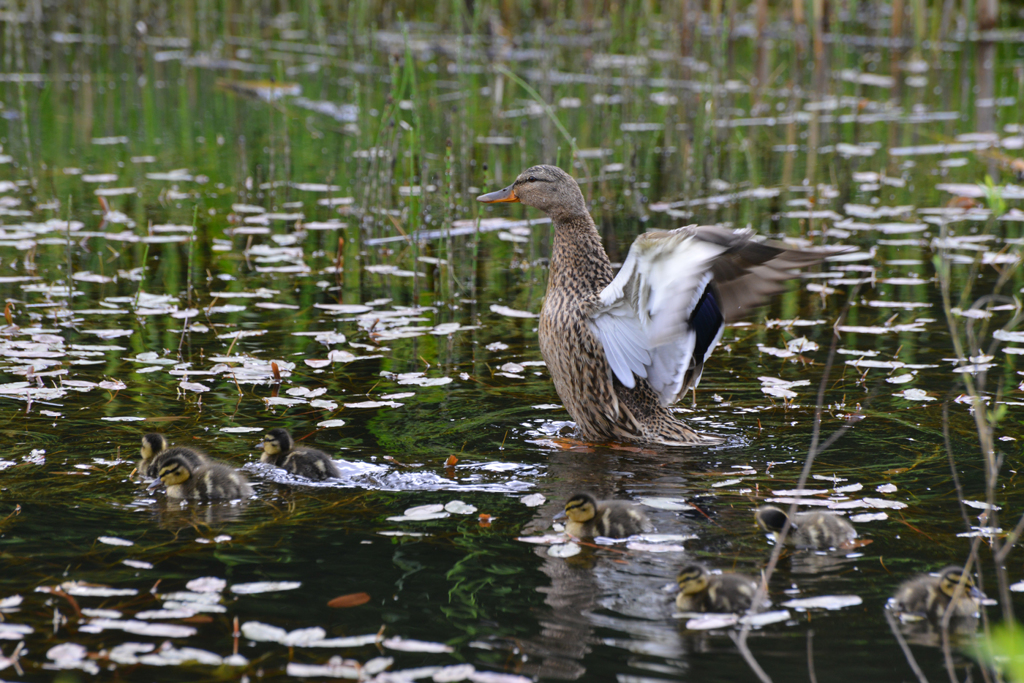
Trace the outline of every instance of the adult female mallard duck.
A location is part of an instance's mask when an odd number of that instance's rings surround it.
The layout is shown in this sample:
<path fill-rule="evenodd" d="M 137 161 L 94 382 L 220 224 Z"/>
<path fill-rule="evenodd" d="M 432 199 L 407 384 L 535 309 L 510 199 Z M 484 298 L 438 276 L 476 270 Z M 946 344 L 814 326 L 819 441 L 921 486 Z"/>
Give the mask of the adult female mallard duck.
<path fill-rule="evenodd" d="M 153 479 L 157 477 L 161 466 L 171 457 L 179 456 L 185 459 L 190 465 L 194 469 L 207 462 L 207 457 L 199 451 L 185 447 L 178 447 L 168 448 L 168 442 L 162 434 L 154 433 L 147 433 L 142 438 L 142 443 L 140 452 L 141 458 L 137 466 L 138 472 L 148 478 Z"/>
<path fill-rule="evenodd" d="M 149 488 L 156 488 L 160 483 L 164 484 L 168 498 L 206 500 L 249 498 L 252 494 L 252 489 L 247 480 L 241 473 L 223 464 L 206 462 L 195 467 L 189 459 L 178 453 L 165 458 L 158 473 L 158 478 Z"/>
<path fill-rule="evenodd" d="M 612 538 L 623 538 L 652 530 L 653 526 L 649 518 L 630 502 L 614 500 L 597 501 L 590 493 L 576 493 L 566 503 L 563 512 L 557 518 L 566 517 L 565 530 L 571 535 L 582 538 L 602 536 Z"/>
<path fill-rule="evenodd" d="M 948 566 L 941 570 L 938 575 L 924 574 L 915 577 L 900 585 L 891 603 L 893 609 L 900 613 L 937 619 L 942 618 L 947 609 L 951 609 L 955 618 L 971 618 L 979 611 L 980 599 L 985 596 L 975 585 L 972 577 L 961 566 Z M 957 599 L 952 600 L 961 581 L 963 586 Z"/>
<path fill-rule="evenodd" d="M 683 567 L 677 577 L 679 592 L 676 599 L 676 606 L 683 612 L 743 612 L 750 608 L 759 586 L 758 581 L 742 574 L 730 573 L 713 574 L 703 565 L 693 563 Z"/>
<path fill-rule="evenodd" d="M 305 447 L 296 448 L 289 432 L 284 429 L 279 428 L 270 430 L 264 437 L 261 461 L 284 469 L 293 474 L 317 481 L 341 476 L 336 465 L 327 453 L 316 449 Z"/>
<path fill-rule="evenodd" d="M 852 524 L 846 519 L 833 513 L 822 511 L 809 511 L 795 514 L 786 537 L 786 544 L 802 548 L 838 548 L 857 537 L 857 533 Z M 766 531 L 772 532 L 777 540 L 788 518 L 787 513 L 778 507 L 767 505 L 758 508 L 755 513 L 755 518 L 759 527 Z"/>
<path fill-rule="evenodd" d="M 780 284 L 793 276 L 792 269 L 821 261 L 824 254 L 796 251 L 775 243 L 754 241 L 753 231 L 691 226 L 669 231 L 644 233 L 635 240 L 619 272 L 615 276 L 579 187 L 572 177 L 557 167 L 544 165 L 528 168 L 509 187 L 477 197 L 483 203 L 518 202 L 540 209 L 552 219 L 554 234 L 547 291 L 539 322 L 539 345 L 557 392 L 583 438 L 591 440 L 632 440 L 673 445 L 718 443 L 721 438 L 696 432 L 675 418 L 668 408 L 699 382 L 706 361 L 720 339 L 726 323 L 734 321 L 784 287 Z"/>

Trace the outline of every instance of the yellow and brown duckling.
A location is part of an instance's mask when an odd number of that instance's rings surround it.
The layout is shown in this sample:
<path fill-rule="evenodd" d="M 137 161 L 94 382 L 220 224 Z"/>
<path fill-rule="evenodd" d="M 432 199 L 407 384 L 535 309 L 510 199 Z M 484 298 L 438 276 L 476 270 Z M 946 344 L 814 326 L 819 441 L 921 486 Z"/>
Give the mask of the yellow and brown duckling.
<path fill-rule="evenodd" d="M 165 458 L 158 473 L 159 477 L 149 488 L 156 488 L 161 482 L 166 488 L 167 498 L 202 500 L 225 500 L 247 498 L 252 495 L 252 489 L 247 480 L 240 472 L 224 464 L 206 462 L 195 467 L 191 461 L 179 453 Z"/>
<path fill-rule="evenodd" d="M 915 577 L 900 585 L 891 603 L 893 609 L 902 614 L 926 617 L 932 619 L 942 619 L 947 609 L 953 610 L 953 618 L 971 618 L 979 611 L 980 601 L 985 596 L 975 585 L 972 577 L 961 566 L 948 566 L 940 571 L 938 575 L 924 574 Z M 953 598 L 961 581 L 964 583 L 959 596 L 954 602 Z"/>
<path fill-rule="evenodd" d="M 786 537 L 786 544 L 801 548 L 839 548 L 856 538 L 857 533 L 853 526 L 847 519 L 830 512 L 814 510 L 795 514 Z M 758 508 L 755 513 L 756 522 L 760 528 L 773 534 L 777 540 L 788 518 L 787 513 L 778 507 L 766 505 Z"/>
<path fill-rule="evenodd" d="M 565 530 L 571 535 L 582 538 L 593 537 L 623 538 L 653 530 L 653 523 L 633 504 L 626 501 L 611 500 L 597 501 L 591 494 L 583 492 L 573 495 L 566 503 L 563 512 L 557 518 L 566 517 Z"/>
<path fill-rule="evenodd" d="M 555 166 L 539 165 L 524 170 L 509 187 L 477 197 L 483 203 L 518 202 L 544 211 L 552 220 L 554 235 L 546 294 L 540 315 L 538 333 L 540 349 L 557 392 L 584 439 L 637 441 L 675 445 L 691 445 L 721 442 L 721 438 L 696 432 L 675 417 L 668 407 L 698 385 L 705 364 L 722 335 L 725 325 L 738 319 L 782 289 L 794 269 L 822 261 L 824 254 L 792 250 L 778 243 L 756 241 L 751 230 L 734 231 L 715 226 L 695 226 L 642 234 L 636 239 L 616 276 L 579 186 L 571 176 Z"/>
<path fill-rule="evenodd" d="M 261 461 L 282 468 L 295 475 L 318 481 L 341 476 L 336 465 L 326 452 L 307 447 L 295 447 L 292 437 L 287 430 L 278 428 L 270 430 L 264 437 Z"/>
<path fill-rule="evenodd" d="M 202 452 L 186 447 L 178 447 L 168 448 L 168 442 L 162 434 L 154 433 L 147 433 L 142 438 L 140 454 L 141 458 L 137 466 L 139 473 L 148 478 L 153 479 L 157 478 L 162 465 L 172 456 L 179 456 L 185 459 L 190 465 L 194 469 L 208 462 L 208 458 Z"/>
<path fill-rule="evenodd" d="M 677 577 L 679 592 L 676 598 L 676 606 L 683 612 L 713 612 L 717 613 L 744 612 L 750 608 L 759 586 L 758 581 L 745 575 L 733 573 L 714 574 L 701 564 L 693 563 L 683 567 Z"/>

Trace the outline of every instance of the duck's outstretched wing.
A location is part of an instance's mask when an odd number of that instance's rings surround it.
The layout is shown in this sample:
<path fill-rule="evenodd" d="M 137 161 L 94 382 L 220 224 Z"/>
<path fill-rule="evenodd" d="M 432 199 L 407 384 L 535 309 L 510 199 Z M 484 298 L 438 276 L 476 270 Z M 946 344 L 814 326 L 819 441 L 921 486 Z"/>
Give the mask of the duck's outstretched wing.
<path fill-rule="evenodd" d="M 763 303 L 767 297 L 782 290 L 784 281 L 795 276 L 792 270 L 821 261 L 826 254 L 793 250 L 777 243 L 753 241 L 752 230 L 735 231 L 713 226 L 690 226 L 671 231 L 646 233 L 636 238 L 619 273 L 599 295 L 600 303 L 590 319 L 614 375 L 629 389 L 635 386 L 634 375 L 646 379 L 658 395 L 663 406 L 672 404 L 691 387 L 698 384 L 705 362 L 720 339 L 725 323 L 739 319 L 750 309 Z"/>

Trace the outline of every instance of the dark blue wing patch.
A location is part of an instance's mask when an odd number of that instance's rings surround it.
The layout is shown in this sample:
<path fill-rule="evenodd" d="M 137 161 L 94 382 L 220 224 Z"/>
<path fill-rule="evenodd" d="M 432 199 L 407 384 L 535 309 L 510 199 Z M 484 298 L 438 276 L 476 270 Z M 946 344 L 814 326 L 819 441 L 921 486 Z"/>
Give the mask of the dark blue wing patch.
<path fill-rule="evenodd" d="M 689 319 L 689 324 L 696 336 L 692 362 L 696 365 L 702 365 L 708 350 L 715 341 L 723 325 L 724 319 L 719 306 L 713 282 L 708 283 L 703 292 Z"/>

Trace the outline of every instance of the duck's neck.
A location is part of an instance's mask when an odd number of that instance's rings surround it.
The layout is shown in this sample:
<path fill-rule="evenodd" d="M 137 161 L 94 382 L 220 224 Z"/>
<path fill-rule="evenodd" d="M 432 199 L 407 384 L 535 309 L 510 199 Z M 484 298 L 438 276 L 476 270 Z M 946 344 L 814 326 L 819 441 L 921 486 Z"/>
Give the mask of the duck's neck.
<path fill-rule="evenodd" d="M 565 215 L 554 217 L 552 222 L 555 230 L 549 274 L 548 288 L 568 288 L 578 291 L 585 289 L 599 293 L 613 278 L 612 268 L 593 220 L 588 213 Z"/>

